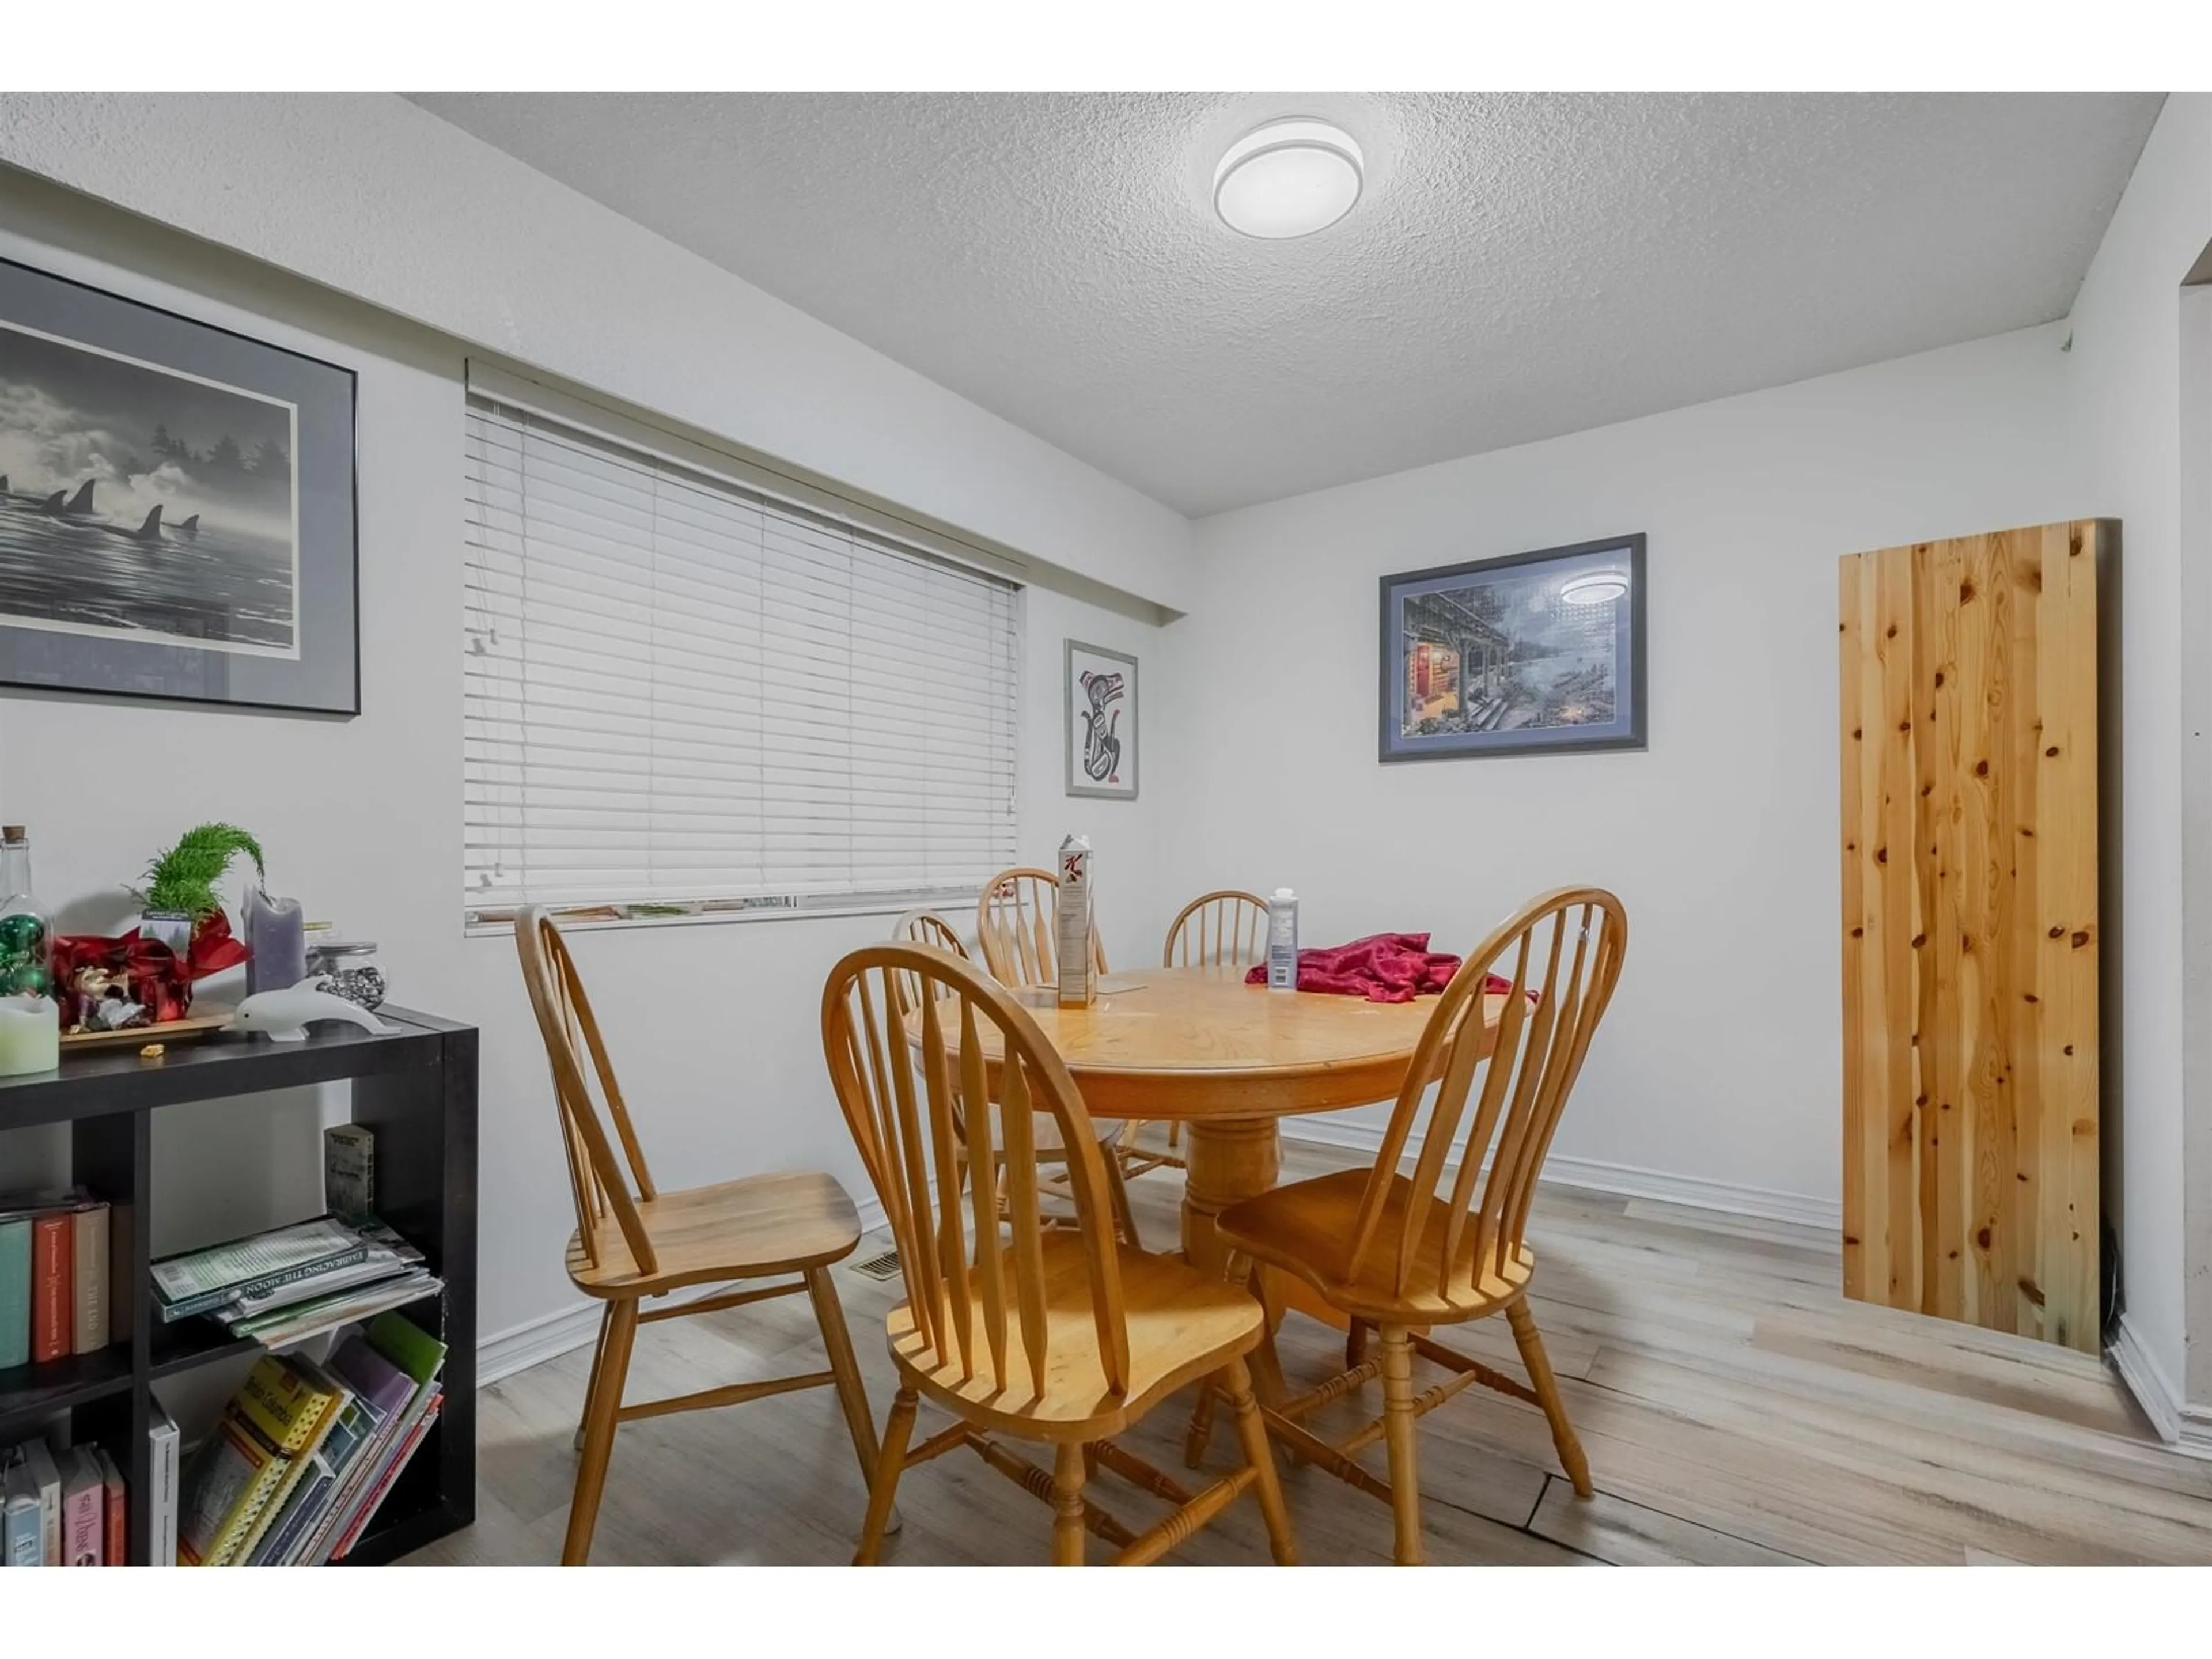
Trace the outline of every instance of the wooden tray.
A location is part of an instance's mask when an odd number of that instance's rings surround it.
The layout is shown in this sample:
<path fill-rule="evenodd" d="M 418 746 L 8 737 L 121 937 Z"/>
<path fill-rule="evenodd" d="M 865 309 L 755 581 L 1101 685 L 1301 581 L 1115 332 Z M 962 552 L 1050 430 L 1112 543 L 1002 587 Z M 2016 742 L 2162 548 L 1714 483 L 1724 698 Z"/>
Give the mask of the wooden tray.
<path fill-rule="evenodd" d="M 184 1019 L 115 1030 L 64 1032 L 58 1038 L 63 1050 L 125 1044 L 168 1043 L 196 1040 L 227 1024 L 233 1012 L 231 1006 L 212 1002 L 198 1003 L 197 1011 Z"/>

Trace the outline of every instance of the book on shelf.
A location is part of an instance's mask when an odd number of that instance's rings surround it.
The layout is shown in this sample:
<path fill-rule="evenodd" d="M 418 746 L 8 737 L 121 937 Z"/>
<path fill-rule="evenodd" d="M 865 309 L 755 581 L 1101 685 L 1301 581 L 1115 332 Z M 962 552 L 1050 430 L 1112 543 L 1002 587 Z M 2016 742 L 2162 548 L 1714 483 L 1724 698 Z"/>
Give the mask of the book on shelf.
<path fill-rule="evenodd" d="M 329 1211 L 344 1219 L 356 1220 L 372 1216 L 374 1207 L 374 1133 L 366 1126 L 347 1122 L 325 1129 L 325 1202 Z"/>
<path fill-rule="evenodd" d="M 104 1490 L 104 1561 L 109 1565 L 124 1565 L 128 1561 L 127 1486 L 123 1473 L 105 1447 L 94 1447 L 92 1453 L 98 1463 Z"/>
<path fill-rule="evenodd" d="M 0 1371 L 31 1362 L 32 1285 L 32 1254 L 31 1218 L 26 1215 L 0 1216 Z"/>
<path fill-rule="evenodd" d="M 110 1316 L 107 1303 L 109 1279 L 109 1205 L 93 1200 L 70 1212 L 73 1286 L 72 1352 L 82 1355 L 106 1347 L 110 1336 Z"/>
<path fill-rule="evenodd" d="M 327 1216 L 161 1259 L 151 1265 L 156 1305 L 161 1319 L 166 1323 L 218 1309 L 246 1297 L 253 1297 L 356 1264 L 363 1259 L 368 1246 L 359 1233 Z"/>
<path fill-rule="evenodd" d="M 354 1546 L 374 1516 L 384 1495 L 427 1433 L 427 1422 L 441 1394 L 440 1380 L 447 1346 L 395 1312 L 377 1316 L 362 1335 L 347 1340 L 333 1356 L 333 1364 L 356 1388 L 359 1398 L 383 1413 L 374 1432 L 352 1458 L 321 1521 L 296 1559 L 316 1564 L 335 1559 Z"/>
<path fill-rule="evenodd" d="M 62 1471 L 63 1564 L 70 1566 L 96 1566 L 102 1565 L 105 1533 L 105 1484 L 99 1463 L 89 1448 L 78 1447 L 67 1449 L 58 1455 Z"/>
<path fill-rule="evenodd" d="M 33 1219 L 32 1306 L 32 1358 L 34 1363 L 46 1363 L 65 1356 L 71 1352 L 74 1323 L 73 1273 L 74 1256 L 70 1214 L 66 1212 L 38 1213 Z"/>
<path fill-rule="evenodd" d="M 190 1565 L 227 1565 L 257 1538 L 268 1504 L 296 1474 L 305 1454 L 325 1430 L 337 1398 L 314 1382 L 303 1366 L 270 1354 L 259 1359 L 225 1407 L 215 1430 L 183 1473 L 179 1521 L 179 1561 Z"/>
<path fill-rule="evenodd" d="M 0 1485 L 0 1547 L 3 1547 L 5 1564 L 10 1567 L 44 1565 L 43 1503 L 39 1486 L 27 1464 L 20 1461 L 7 1464 L 3 1485 Z"/>
<path fill-rule="evenodd" d="M 40 1499 L 41 1565 L 53 1567 L 62 1565 L 63 1520 L 61 1474 L 52 1452 L 43 1440 L 36 1439 L 23 1443 L 16 1451 L 31 1476 Z"/>
<path fill-rule="evenodd" d="M 152 1563 L 171 1567 L 177 1564 L 181 1438 L 179 1426 L 157 1400 L 150 1401 L 151 1419 L 149 1431 L 150 1457 L 151 1507 L 149 1519 Z"/>
<path fill-rule="evenodd" d="M 0 1450 L 0 1561 L 9 1566 L 121 1565 L 127 1560 L 127 1493 L 122 1471 L 105 1448 L 88 1443 L 57 1447 L 45 1437 L 34 1437 Z"/>
<path fill-rule="evenodd" d="M 234 1335 L 250 1338 L 272 1349 L 383 1312 L 399 1309 L 442 1291 L 443 1280 L 415 1268 L 399 1275 L 275 1310 L 259 1316 L 226 1323 Z"/>
<path fill-rule="evenodd" d="M 283 1361 L 285 1369 L 295 1378 L 307 1398 L 323 1401 L 314 1414 L 311 1433 L 291 1456 L 286 1471 L 273 1485 L 260 1516 L 240 1540 L 232 1555 L 235 1563 L 250 1565 L 258 1549 L 289 1505 L 302 1479 L 312 1474 L 315 1457 L 350 1395 L 346 1389 L 303 1356 L 290 1356 Z"/>
<path fill-rule="evenodd" d="M 351 1522 L 329 1557 L 331 1561 L 343 1560 L 359 1540 L 400 1473 L 405 1468 L 436 1421 L 442 1406 L 442 1389 L 432 1393 L 422 1413 L 412 1422 L 399 1449 L 381 1465 L 367 1501 L 359 1506 Z"/>

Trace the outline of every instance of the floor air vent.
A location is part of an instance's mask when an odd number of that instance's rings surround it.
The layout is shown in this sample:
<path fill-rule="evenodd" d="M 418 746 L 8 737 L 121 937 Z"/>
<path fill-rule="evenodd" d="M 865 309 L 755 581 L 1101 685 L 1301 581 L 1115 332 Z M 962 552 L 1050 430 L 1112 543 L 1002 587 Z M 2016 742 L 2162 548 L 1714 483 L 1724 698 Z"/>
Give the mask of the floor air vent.
<path fill-rule="evenodd" d="M 898 1255 L 895 1249 L 850 1264 L 853 1272 L 878 1281 L 886 1281 L 898 1275 L 901 1270 Z"/>

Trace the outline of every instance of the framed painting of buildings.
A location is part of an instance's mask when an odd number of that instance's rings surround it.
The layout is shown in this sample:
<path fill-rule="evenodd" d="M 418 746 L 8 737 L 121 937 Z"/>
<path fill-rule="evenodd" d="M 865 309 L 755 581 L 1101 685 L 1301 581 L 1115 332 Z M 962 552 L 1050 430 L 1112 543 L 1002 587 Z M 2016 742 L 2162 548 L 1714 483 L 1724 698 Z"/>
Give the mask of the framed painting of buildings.
<path fill-rule="evenodd" d="M 1379 759 L 1386 761 L 1644 749 L 1648 727 L 1645 660 L 1645 538 L 1641 533 L 1383 577 L 1381 583 Z"/>

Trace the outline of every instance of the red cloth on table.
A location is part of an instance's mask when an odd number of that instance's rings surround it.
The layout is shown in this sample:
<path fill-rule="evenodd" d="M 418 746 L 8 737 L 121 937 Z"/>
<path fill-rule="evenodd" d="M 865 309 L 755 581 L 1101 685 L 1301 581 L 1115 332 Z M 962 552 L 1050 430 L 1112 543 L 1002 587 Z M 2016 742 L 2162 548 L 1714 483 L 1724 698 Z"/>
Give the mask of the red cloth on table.
<path fill-rule="evenodd" d="M 1462 963 L 1460 956 L 1429 951 L 1430 933 L 1379 933 L 1339 946 L 1303 950 L 1298 954 L 1297 991 L 1361 996 L 1376 1002 L 1401 1003 L 1443 991 Z M 1266 984 L 1267 970 L 1263 963 L 1247 973 L 1248 984 Z M 1489 988 L 1500 993 L 1510 990 L 1510 984 L 1492 975 Z"/>

